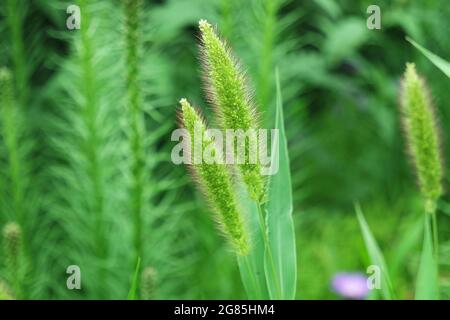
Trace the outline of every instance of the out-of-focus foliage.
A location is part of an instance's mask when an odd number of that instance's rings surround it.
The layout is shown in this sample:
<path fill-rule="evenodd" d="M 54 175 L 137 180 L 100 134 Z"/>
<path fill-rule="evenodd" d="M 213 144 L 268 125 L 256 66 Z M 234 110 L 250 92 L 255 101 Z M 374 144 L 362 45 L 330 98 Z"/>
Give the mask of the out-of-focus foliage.
<path fill-rule="evenodd" d="M 330 280 L 337 271 L 365 271 L 369 263 L 352 205 L 358 200 L 390 268 L 392 281 L 400 298 L 413 298 L 422 239 L 422 206 L 405 156 L 397 106 L 398 85 L 406 62 L 415 62 L 418 71 L 427 79 L 442 128 L 444 159 L 450 159 L 450 96 L 448 78 L 405 39 L 407 35 L 442 58 L 449 60 L 450 44 L 448 38 L 450 7 L 446 0 L 413 0 L 376 1 L 381 9 L 381 31 L 366 28 L 367 8 L 373 1 L 331 0 L 298 1 L 290 0 L 177 0 L 153 1 L 145 0 L 140 15 L 141 53 L 138 70 L 145 130 L 145 205 L 142 210 L 142 270 L 138 293 L 141 298 L 245 298 L 234 256 L 216 231 L 207 207 L 191 183 L 184 167 L 172 165 L 170 133 L 176 126 L 177 102 L 182 95 L 202 106 L 206 106 L 198 69 L 198 21 L 203 18 L 216 25 L 246 67 L 266 127 L 273 123 L 275 106 L 275 67 L 279 68 L 291 166 L 297 246 L 298 272 L 297 298 L 338 298 L 330 289 Z M 136 266 L 133 232 L 133 214 L 129 212 L 132 177 L 127 102 L 125 21 L 123 1 L 79 1 L 82 15 L 81 30 L 66 29 L 68 1 L 4 0 L 0 2 L 0 67 L 6 67 L 12 76 L 14 116 L 21 119 L 14 127 L 1 111 L 0 132 L 0 229 L 11 222 L 18 223 L 22 231 L 23 255 L 26 272 L 20 293 L 16 295 L 5 265 L 4 239 L 0 240 L 0 287 L 8 288 L 8 296 L 23 298 L 127 298 Z M 439 204 L 438 213 L 439 222 L 442 298 L 450 298 L 450 197 L 447 192 Z M 68 265 L 81 266 L 82 290 L 67 290 Z"/>

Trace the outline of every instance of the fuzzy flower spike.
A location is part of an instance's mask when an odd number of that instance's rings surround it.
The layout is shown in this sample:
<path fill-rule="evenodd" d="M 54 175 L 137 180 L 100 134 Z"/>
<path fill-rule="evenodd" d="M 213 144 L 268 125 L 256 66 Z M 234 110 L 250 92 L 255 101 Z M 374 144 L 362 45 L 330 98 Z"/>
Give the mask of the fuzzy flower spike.
<path fill-rule="evenodd" d="M 419 184 L 420 189 L 425 201 L 425 208 L 428 213 L 433 213 L 436 208 L 436 202 L 443 192 L 442 183 L 443 178 L 438 125 L 434 112 L 430 97 L 424 81 L 417 73 L 414 64 L 408 62 L 402 83 L 401 106 L 403 124 L 409 152 L 412 158 Z"/>
<path fill-rule="evenodd" d="M 232 56 L 229 50 L 225 44 L 219 37 L 211 25 L 206 20 L 200 20 L 199 24 L 202 44 L 201 48 L 204 65 L 205 79 L 210 102 L 215 106 L 215 109 L 220 118 L 221 125 L 223 130 L 230 129 L 240 129 L 245 132 L 250 129 L 257 130 L 258 126 L 257 114 L 251 100 L 251 96 L 246 86 L 245 74 L 241 71 L 237 62 Z M 249 163 L 249 146 L 246 142 L 245 149 L 245 163 L 238 165 L 251 197 L 257 201 L 261 201 L 264 195 L 264 180 L 260 172 L 260 163 Z"/>
<path fill-rule="evenodd" d="M 217 214 L 219 225 L 237 253 L 240 255 L 246 255 L 249 249 L 248 238 L 241 213 L 238 209 L 237 202 L 232 185 L 231 176 L 225 165 L 213 163 L 209 164 L 202 162 L 197 163 L 194 159 L 194 141 L 199 138 L 194 135 L 200 133 L 202 142 L 202 153 L 213 141 L 205 135 L 206 126 L 200 115 L 194 109 L 186 99 L 181 99 L 181 120 L 190 137 L 190 147 L 191 167 L 205 196 Z"/>

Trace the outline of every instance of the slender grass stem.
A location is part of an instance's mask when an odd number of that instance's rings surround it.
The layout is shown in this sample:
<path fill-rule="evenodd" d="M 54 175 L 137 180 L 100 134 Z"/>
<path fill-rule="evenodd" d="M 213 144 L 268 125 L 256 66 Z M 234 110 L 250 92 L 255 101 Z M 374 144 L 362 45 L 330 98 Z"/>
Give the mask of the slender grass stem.
<path fill-rule="evenodd" d="M 129 136 L 129 141 L 131 150 L 131 174 L 132 178 L 130 207 L 133 217 L 134 247 L 136 260 L 139 256 L 145 262 L 143 246 L 142 232 L 143 222 L 143 211 L 145 203 L 145 173 L 146 169 L 144 145 L 145 136 L 144 121 L 141 110 L 141 89 L 139 83 L 140 32 L 140 12 L 142 5 L 142 1 L 124 1 L 125 25 L 126 57 L 126 78 L 128 94 L 127 99 L 127 109 L 130 129 Z M 138 270 L 138 277 L 140 274 L 140 270 Z"/>
<path fill-rule="evenodd" d="M 434 252 L 436 257 L 436 261 L 438 261 L 439 257 L 439 246 L 438 233 L 437 218 L 437 214 L 435 210 L 431 215 L 432 221 L 433 242 L 434 248 Z"/>
<path fill-rule="evenodd" d="M 23 109 L 28 99 L 29 77 L 29 72 L 27 68 L 28 65 L 26 57 L 25 46 L 23 36 L 23 32 L 25 20 L 25 13 L 26 4 L 19 0 L 8 0 L 6 3 L 6 7 L 7 11 L 6 18 L 9 28 L 11 51 L 11 56 L 14 68 L 15 82 L 15 88 L 21 108 Z"/>
<path fill-rule="evenodd" d="M 260 228 L 263 235 L 263 238 L 268 260 L 269 260 L 270 277 L 274 279 L 275 281 L 276 295 L 278 296 L 281 292 L 281 285 L 277 276 L 275 264 L 273 257 L 272 250 L 270 246 L 267 230 L 267 227 L 265 223 L 264 213 L 263 212 L 261 203 L 257 203 L 258 212 Z"/>
<path fill-rule="evenodd" d="M 5 144 L 7 156 L 6 159 L 6 175 L 8 183 L 9 195 L 11 199 L 2 199 L 2 200 L 11 202 L 12 213 L 10 219 L 17 224 L 17 228 L 19 235 L 13 238 L 21 239 L 13 242 L 20 242 L 20 249 L 14 250 L 18 255 L 22 256 L 26 251 L 26 247 L 23 240 L 26 221 L 24 203 L 27 186 L 24 173 L 26 166 L 26 156 L 20 146 L 25 140 L 21 132 L 23 123 L 22 112 L 16 100 L 13 88 L 13 78 L 10 72 L 6 69 L 0 69 L 0 118 L 1 134 Z M 23 294 L 23 280 L 18 270 L 18 258 L 14 256 L 15 263 L 9 266 L 15 295 L 20 298 L 24 298 Z"/>
<path fill-rule="evenodd" d="M 438 228 L 437 219 L 436 204 L 425 206 L 428 208 L 434 208 L 430 210 L 426 210 L 426 214 L 430 216 L 430 223 L 432 238 L 433 248 L 433 252 L 435 264 L 435 269 L 438 276 L 437 277 L 437 288 L 439 288 L 439 245 Z"/>
<path fill-rule="evenodd" d="M 265 18 L 263 24 L 263 34 L 261 48 L 261 53 L 258 73 L 257 84 L 258 100 L 263 112 L 269 112 L 268 104 L 270 99 L 271 89 L 271 73 L 273 69 L 273 56 L 277 19 L 278 5 L 277 1 L 270 0 L 263 3 L 265 14 Z"/>
<path fill-rule="evenodd" d="M 437 214 L 435 209 L 431 214 L 431 218 L 432 224 L 431 222 L 431 227 L 433 238 L 433 249 L 435 257 L 437 278 L 437 288 L 439 288 L 439 240 L 438 233 Z M 439 295 L 439 291 L 437 294 Z"/>
<path fill-rule="evenodd" d="M 104 183 L 105 171 L 102 165 L 101 152 L 101 146 L 103 139 L 98 126 L 98 120 L 100 112 L 100 102 L 98 92 L 97 94 L 98 80 L 94 69 L 95 61 L 95 50 L 94 41 L 92 37 L 92 32 L 91 9 L 89 1 L 81 1 L 80 6 L 83 13 L 83 22 L 84 26 L 80 29 L 80 47 L 79 56 L 81 68 L 81 76 L 83 80 L 80 90 L 85 98 L 80 106 L 82 122 L 86 128 L 86 135 L 82 140 L 84 156 L 88 159 L 88 164 L 85 170 L 89 180 L 89 185 L 92 192 L 86 195 L 88 202 L 88 209 L 94 218 L 93 240 L 94 242 L 94 253 L 101 263 L 97 268 L 97 280 L 96 287 L 97 297 L 102 298 L 105 294 L 101 289 L 105 287 L 106 281 L 106 273 L 103 267 L 108 254 L 108 248 L 106 236 L 105 221 L 105 187 Z"/>
<path fill-rule="evenodd" d="M 245 267 L 246 268 L 249 275 L 250 275 L 251 279 L 252 282 L 254 287 L 256 287 L 258 283 L 256 279 L 255 278 L 254 274 L 252 270 L 253 270 L 251 266 L 249 261 L 248 256 L 242 256 L 241 255 L 240 260 L 241 258 L 244 263 Z M 259 295 L 260 293 L 261 292 L 256 293 Z"/>

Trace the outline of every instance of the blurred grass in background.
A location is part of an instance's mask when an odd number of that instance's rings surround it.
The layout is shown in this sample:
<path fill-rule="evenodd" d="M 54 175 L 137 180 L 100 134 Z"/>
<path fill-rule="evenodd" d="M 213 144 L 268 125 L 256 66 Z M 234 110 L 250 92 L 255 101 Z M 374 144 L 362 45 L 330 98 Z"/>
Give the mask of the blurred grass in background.
<path fill-rule="evenodd" d="M 420 73 L 427 78 L 441 122 L 447 160 L 450 152 L 450 95 L 448 79 L 405 40 L 406 34 L 436 54 L 448 59 L 450 51 L 448 36 L 450 8 L 445 0 L 350 1 L 228 0 L 171 0 L 167 1 L 144 1 L 141 13 L 139 76 L 142 116 L 145 122 L 145 171 L 141 228 L 142 263 L 141 298 L 245 298 L 234 256 L 216 231 L 207 207 L 193 187 L 185 168 L 170 163 L 170 133 L 176 126 L 176 103 L 183 94 L 202 107 L 207 106 L 201 93 L 196 28 L 199 19 L 206 19 L 217 26 L 248 70 L 258 103 L 266 121 L 272 119 L 275 100 L 274 68 L 280 69 L 292 174 L 299 271 L 297 295 L 299 299 L 338 298 L 330 289 L 330 279 L 339 271 L 365 271 L 369 263 L 353 208 L 355 200 L 360 203 L 392 270 L 392 277 L 403 298 L 412 298 L 421 244 L 421 207 L 400 134 L 397 104 L 399 80 L 407 61 L 415 62 Z M 0 66 L 8 67 L 13 77 L 14 103 L 18 114 L 16 162 L 21 169 L 19 175 L 12 175 L 10 151 L 3 132 L 0 150 L 0 227 L 11 221 L 17 221 L 23 229 L 23 248 L 27 272 L 19 298 L 126 298 L 136 264 L 133 240 L 133 219 L 129 206 L 133 200 L 129 132 L 126 110 L 127 74 L 124 7 L 121 1 L 81 1 L 81 30 L 66 30 L 67 1 L 26 1 L 4 0 L 0 6 Z M 446 195 L 439 210 L 443 298 L 450 298 L 450 197 Z M 79 264 L 82 276 L 82 290 L 69 291 L 66 286 L 66 267 Z M 366 29 L 366 9 L 372 3 L 381 7 L 382 30 Z M 0 278 L 8 284 L 12 281 L 3 263 L 6 259 L 2 244 L 0 254 Z"/>

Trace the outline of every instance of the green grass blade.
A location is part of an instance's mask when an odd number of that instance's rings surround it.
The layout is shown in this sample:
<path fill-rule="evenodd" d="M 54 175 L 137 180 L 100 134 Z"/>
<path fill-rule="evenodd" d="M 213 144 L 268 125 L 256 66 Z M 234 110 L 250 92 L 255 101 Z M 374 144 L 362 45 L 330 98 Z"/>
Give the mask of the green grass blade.
<path fill-rule="evenodd" d="M 135 272 L 133 276 L 132 282 L 130 290 L 128 294 L 127 300 L 136 300 L 137 298 L 137 294 L 140 269 L 140 265 L 141 261 L 140 257 L 138 257 L 136 267 Z"/>
<path fill-rule="evenodd" d="M 418 300 L 436 300 L 439 298 L 438 277 L 438 271 L 436 268 L 437 265 L 435 260 L 435 256 L 433 250 L 433 244 L 431 222 L 431 214 L 426 214 L 425 218 L 424 235 L 424 239 L 423 248 L 421 256 L 419 270 L 417 278 L 415 298 Z"/>
<path fill-rule="evenodd" d="M 438 68 L 448 77 L 450 78 L 450 63 L 433 53 L 417 43 L 413 40 L 407 36 L 406 40 L 409 42 L 420 51 L 424 54 L 427 59 L 429 60 Z"/>
<path fill-rule="evenodd" d="M 394 295 L 392 284 L 384 257 L 365 219 L 359 204 L 355 204 L 355 209 L 361 230 L 365 244 L 367 250 L 371 261 L 371 264 L 379 267 L 381 271 L 381 294 L 385 300 L 390 300 L 395 298 L 395 293 Z"/>
<path fill-rule="evenodd" d="M 390 273 L 391 279 L 395 282 L 400 277 L 406 263 L 410 256 L 414 251 L 420 244 L 422 240 L 423 229 L 423 225 L 422 216 L 421 217 L 409 225 L 407 229 L 402 233 L 399 241 L 391 251 L 392 252 L 388 259 L 390 261 L 389 266 Z"/>
<path fill-rule="evenodd" d="M 249 299 L 269 299 L 264 269 L 264 251 L 265 251 L 263 235 L 259 224 L 257 204 L 252 200 L 251 200 L 246 190 L 245 186 L 241 185 L 240 188 L 241 200 L 241 204 L 244 209 L 244 215 L 251 238 L 250 241 L 251 246 L 249 254 L 245 256 L 237 256 L 237 258 L 243 284 Z"/>
<path fill-rule="evenodd" d="M 279 129 L 278 150 L 278 155 L 276 151 L 278 146 L 272 144 L 272 164 L 278 162 L 279 168 L 277 173 L 269 177 L 268 196 L 268 201 L 266 205 L 267 215 L 266 214 L 269 248 L 270 246 L 269 255 L 266 254 L 266 275 L 270 295 L 272 299 L 295 299 L 297 277 L 296 254 L 296 248 L 294 230 L 294 226 L 292 216 L 293 209 L 292 198 L 292 190 L 287 142 L 284 127 L 284 123 L 280 85 L 278 71 L 276 71 L 276 86 L 277 90 L 276 117 L 275 129 Z"/>

